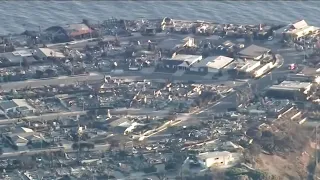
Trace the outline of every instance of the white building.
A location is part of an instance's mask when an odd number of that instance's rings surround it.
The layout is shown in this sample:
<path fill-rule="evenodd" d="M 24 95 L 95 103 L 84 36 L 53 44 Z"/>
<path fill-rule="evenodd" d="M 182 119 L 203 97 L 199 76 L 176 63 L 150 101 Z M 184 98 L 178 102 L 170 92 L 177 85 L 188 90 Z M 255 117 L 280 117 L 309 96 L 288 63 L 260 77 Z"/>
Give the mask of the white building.
<path fill-rule="evenodd" d="M 198 159 L 201 159 L 204 163 L 207 168 L 209 168 L 215 166 L 227 166 L 230 162 L 234 161 L 234 159 L 231 152 L 226 151 L 223 151 L 219 152 L 210 152 L 202 153 L 198 155 Z"/>
<path fill-rule="evenodd" d="M 217 73 L 234 61 L 234 59 L 229 57 L 223 56 L 210 56 L 200 61 L 195 63 L 190 66 L 190 71 L 198 72 L 202 72 Z"/>

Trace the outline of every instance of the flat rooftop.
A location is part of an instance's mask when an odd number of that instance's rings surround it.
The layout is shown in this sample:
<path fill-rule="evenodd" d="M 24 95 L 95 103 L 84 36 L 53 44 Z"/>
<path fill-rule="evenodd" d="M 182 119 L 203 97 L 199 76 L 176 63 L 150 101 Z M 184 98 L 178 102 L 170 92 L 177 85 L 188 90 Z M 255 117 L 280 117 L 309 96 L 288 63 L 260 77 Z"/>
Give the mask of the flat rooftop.
<path fill-rule="evenodd" d="M 12 82 L 4 83 L 0 83 L 1 89 L 5 91 L 7 91 L 13 89 L 22 89 L 28 87 L 34 88 L 51 85 L 61 85 L 63 84 L 68 85 L 73 84 L 78 82 L 91 81 L 103 80 L 104 76 L 102 74 L 98 73 L 91 73 L 89 74 L 73 76 L 62 76 L 54 78 L 38 79 L 32 79 L 25 81 Z"/>
<path fill-rule="evenodd" d="M 243 56 L 249 57 L 251 58 L 255 58 L 264 54 L 265 53 L 269 52 L 270 50 L 270 49 L 263 47 L 252 44 L 252 45 L 249 46 L 239 52 L 240 55 Z"/>
<path fill-rule="evenodd" d="M 215 69 L 221 69 L 230 64 L 235 59 L 224 56 L 210 56 L 202 60 L 198 63 L 195 63 L 191 66 L 196 67 L 207 67 Z"/>
<path fill-rule="evenodd" d="M 182 54 L 178 54 L 172 58 L 170 59 L 173 60 L 178 61 L 189 62 L 187 63 L 192 64 L 199 60 L 200 62 L 202 58 L 202 56 L 200 55 L 190 55 Z"/>

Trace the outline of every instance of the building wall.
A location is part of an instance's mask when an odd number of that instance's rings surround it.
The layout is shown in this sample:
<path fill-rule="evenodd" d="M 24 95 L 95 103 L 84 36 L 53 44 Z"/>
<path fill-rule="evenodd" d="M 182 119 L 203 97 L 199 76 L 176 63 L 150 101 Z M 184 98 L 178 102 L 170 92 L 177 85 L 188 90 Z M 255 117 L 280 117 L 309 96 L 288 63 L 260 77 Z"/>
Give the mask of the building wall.
<path fill-rule="evenodd" d="M 190 71 L 196 72 L 200 72 L 200 69 L 202 68 L 194 67 L 190 67 Z"/>
<path fill-rule="evenodd" d="M 209 158 L 205 160 L 205 164 L 207 167 L 218 166 L 223 166 L 228 164 L 232 159 L 231 154 L 228 156 L 218 156 Z"/>
<path fill-rule="evenodd" d="M 266 64 L 256 71 L 254 72 L 256 77 L 258 77 L 262 75 L 264 75 L 262 74 L 269 70 L 273 67 L 273 62 L 270 62 Z"/>
<path fill-rule="evenodd" d="M 250 72 L 259 66 L 260 66 L 261 62 L 260 64 L 260 61 L 257 61 L 257 63 L 253 64 L 249 67 L 245 69 L 245 72 Z"/>

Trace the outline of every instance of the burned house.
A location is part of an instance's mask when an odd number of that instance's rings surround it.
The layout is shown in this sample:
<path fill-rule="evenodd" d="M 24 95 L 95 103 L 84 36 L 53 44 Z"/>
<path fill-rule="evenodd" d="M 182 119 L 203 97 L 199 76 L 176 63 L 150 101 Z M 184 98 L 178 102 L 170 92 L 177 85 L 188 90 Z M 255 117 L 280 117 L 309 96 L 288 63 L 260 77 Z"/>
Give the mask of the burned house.
<path fill-rule="evenodd" d="M 54 42 L 67 42 L 76 39 L 90 38 L 92 35 L 93 30 L 86 25 L 84 24 L 78 23 L 80 24 L 70 24 L 62 26 L 53 26 L 45 30 L 45 31 L 47 34 L 51 34 L 52 40 Z"/>
<path fill-rule="evenodd" d="M 29 105 L 26 101 L 27 100 L 19 99 L 13 99 L 11 100 L 1 101 L 0 103 L 0 107 L 3 112 L 8 115 L 8 114 L 13 113 L 22 114 L 29 114 L 33 112 L 34 112 L 35 109 Z"/>
<path fill-rule="evenodd" d="M 168 57 L 172 56 L 172 55 L 185 47 L 194 47 L 195 45 L 194 38 L 188 37 L 184 38 L 170 38 L 163 41 L 158 44 L 157 45 L 158 50 L 162 52 L 165 55 L 170 56 Z"/>
<path fill-rule="evenodd" d="M 21 50 L 10 52 L 1 53 L 0 56 L 0 65 L 1 67 L 14 66 L 21 66 L 27 63 L 27 64 L 31 64 L 37 62 L 37 61 L 34 56 L 34 52 L 32 50 L 28 50 L 22 49 L 24 50 Z"/>
<path fill-rule="evenodd" d="M 13 132 L 7 133 L 2 135 L 2 136 L 6 143 L 7 143 L 15 149 L 21 149 L 19 148 L 25 149 L 27 145 L 31 145 L 34 147 L 43 147 L 47 144 L 42 134 L 40 133 L 34 132 L 32 129 L 24 127 L 16 127 Z"/>

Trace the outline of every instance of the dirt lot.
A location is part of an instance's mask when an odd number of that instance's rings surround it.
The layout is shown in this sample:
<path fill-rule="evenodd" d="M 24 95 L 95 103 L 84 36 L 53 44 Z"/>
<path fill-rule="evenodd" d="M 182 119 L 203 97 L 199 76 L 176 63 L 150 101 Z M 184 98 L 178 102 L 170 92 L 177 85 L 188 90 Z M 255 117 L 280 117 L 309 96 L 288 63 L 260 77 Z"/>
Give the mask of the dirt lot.
<path fill-rule="evenodd" d="M 273 133 L 274 140 L 275 138 L 273 152 L 269 155 L 262 153 L 255 158 L 256 164 L 256 168 L 274 175 L 282 178 L 280 179 L 296 180 L 303 179 L 301 180 L 307 179 L 308 175 L 308 167 L 310 162 L 314 160 L 314 155 L 315 151 L 312 147 L 313 131 L 312 129 L 306 129 L 298 125 L 292 124 L 288 122 L 274 123 L 268 130 Z M 264 143 L 261 140 L 260 143 Z"/>
<path fill-rule="evenodd" d="M 256 163 L 256 168 L 277 176 L 287 180 L 299 180 L 306 179 L 308 174 L 307 173 L 307 168 L 310 158 L 309 154 L 305 153 L 304 153 L 299 156 L 295 156 L 294 154 L 290 155 L 287 157 L 282 157 L 275 155 L 270 155 L 262 154 L 256 159 L 257 165 Z"/>

